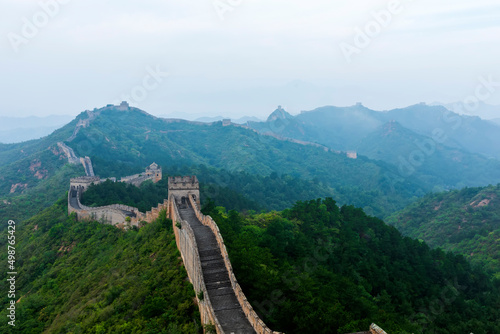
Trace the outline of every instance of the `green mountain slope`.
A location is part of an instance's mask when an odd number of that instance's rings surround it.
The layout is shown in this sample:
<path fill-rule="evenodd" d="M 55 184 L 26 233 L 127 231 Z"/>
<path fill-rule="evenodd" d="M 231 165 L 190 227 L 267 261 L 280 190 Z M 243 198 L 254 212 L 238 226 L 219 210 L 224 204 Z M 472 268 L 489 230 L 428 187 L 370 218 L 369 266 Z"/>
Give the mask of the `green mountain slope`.
<path fill-rule="evenodd" d="M 22 192 L 0 197 L 0 218 L 4 221 L 11 219 L 20 222 L 33 216 L 45 208 L 50 206 L 67 191 L 70 180 L 73 177 L 81 176 L 84 171 L 83 166 L 67 165 L 62 166 L 51 172 L 53 175 L 38 182 L 32 187 L 28 187 L 22 190 Z M 1 223 L 0 231 L 3 231 L 7 225 Z"/>
<path fill-rule="evenodd" d="M 43 140 L 46 148 L 52 135 L 57 140 L 67 134 L 65 143 L 74 150 L 77 156 L 88 156 L 92 158 L 95 172 L 102 177 L 114 176 L 118 177 L 137 173 L 154 160 L 166 170 L 183 174 L 194 167 L 204 166 L 236 175 L 243 173 L 253 176 L 269 177 L 269 183 L 284 184 L 291 188 L 295 184 L 303 189 L 289 189 L 286 196 L 268 186 L 265 196 L 257 195 L 256 186 L 250 183 L 242 184 L 237 190 L 251 200 L 253 195 L 260 198 L 256 201 L 265 208 L 281 209 L 300 199 L 307 193 L 313 197 L 328 195 L 333 196 L 342 203 L 351 203 L 363 208 L 369 213 L 382 217 L 403 207 L 419 196 L 430 190 L 411 178 L 400 180 L 397 169 L 386 164 L 364 158 L 350 159 L 343 155 L 318 147 L 300 144 L 260 135 L 252 130 L 236 126 L 222 126 L 221 122 L 210 124 L 156 118 L 134 107 L 124 111 L 114 107 L 107 107 L 90 113 L 82 113 L 74 121 Z M 27 163 L 19 160 L 2 167 L 3 174 L 14 175 L 20 170 L 24 173 L 31 172 Z M 4 197 L 17 179 L 13 178 L 1 183 Z M 226 178 L 220 178 L 214 182 L 223 188 L 231 185 Z M 22 145 L 9 147 L 5 152 L 25 149 Z M 63 160 L 60 152 L 55 158 L 62 164 Z M 54 169 L 61 168 L 54 165 L 48 174 L 55 173 Z M 278 196 L 279 200 L 268 200 L 269 196 Z M 28 184 L 25 191 L 29 191 L 32 185 Z M 307 183 L 312 185 L 308 192 Z M 30 150 L 35 144 L 29 143 Z M 41 159 L 42 167 L 45 161 Z M 246 181 L 251 182 L 251 176 Z"/>
<path fill-rule="evenodd" d="M 10 327 L 5 320 L 0 323 L 0 333 L 178 333 L 201 333 L 199 311 L 193 300 L 195 294 L 182 264 L 176 245 L 171 222 L 163 218 L 138 230 L 124 231 L 95 222 L 76 222 L 73 216 L 67 217 L 66 198 L 27 221 L 25 225 L 16 231 L 16 269 L 18 273 L 16 283 L 16 327 Z M 0 300 L 1 307 L 0 316 L 7 320 L 7 292 Z M 0 290 L 8 291 L 7 274 L 4 270 L 1 275 Z M 7 252 L 1 252 L 0 258 L 3 263 L 7 263 Z M 0 247 L 7 249 L 6 238 L 1 238 Z"/>
<path fill-rule="evenodd" d="M 463 255 L 474 263 L 479 264 L 495 275 L 500 279 L 500 185 L 478 188 L 468 188 L 448 192 L 429 195 L 388 218 L 387 222 L 393 225 L 406 235 L 424 240 L 432 247 L 439 247 Z"/>
<path fill-rule="evenodd" d="M 400 174 L 414 177 L 428 184 L 435 184 L 434 190 L 456 188 L 461 188 L 468 186 L 486 185 L 500 181 L 500 161 L 493 159 L 489 159 L 481 155 L 470 153 L 460 148 L 453 148 L 445 145 L 439 140 L 435 140 L 412 131 L 404 127 L 396 121 L 391 121 L 383 125 L 362 139 L 357 145 L 358 153 L 373 159 L 385 161 L 398 167 Z"/>
<path fill-rule="evenodd" d="M 349 159 L 344 155 L 307 145 L 302 145 L 261 135 L 244 128 L 233 126 L 222 126 L 221 122 L 209 125 L 189 122 L 157 119 L 135 109 L 124 111 L 111 109 L 103 111 L 88 127 L 82 129 L 70 144 L 80 156 L 88 155 L 92 157 L 96 173 L 103 176 L 114 175 L 130 170 L 133 165 L 145 165 L 152 160 L 164 167 L 202 164 L 231 172 L 244 172 L 256 175 L 267 176 L 274 173 L 314 181 L 334 189 L 340 201 L 363 207 L 371 213 L 382 216 L 398 207 L 407 203 L 414 197 L 425 192 L 412 179 L 397 185 L 395 190 L 390 176 L 397 172 L 381 163 L 364 159 Z"/>
<path fill-rule="evenodd" d="M 294 116 L 284 117 L 284 111 L 276 113 L 265 122 L 250 122 L 249 126 L 262 133 L 271 133 L 278 136 L 321 144 L 335 150 L 355 151 L 372 159 L 378 159 L 390 164 L 398 169 L 400 177 L 405 178 L 409 176 L 416 179 L 426 190 L 460 188 L 466 186 L 482 186 L 500 182 L 500 150 L 497 145 L 490 144 L 500 142 L 500 128 L 492 123 L 478 118 L 456 114 L 440 106 L 430 106 L 420 104 L 401 109 L 379 112 L 359 104 L 349 107 L 323 107 Z"/>
<path fill-rule="evenodd" d="M 429 333 L 450 334 L 463 333 L 488 334 L 500 332 L 499 318 L 500 288 L 499 282 L 490 281 L 485 273 L 478 269 L 473 269 L 463 257 L 431 249 L 424 243 L 401 235 L 397 230 L 351 206 L 337 207 L 335 201 L 328 199 L 301 202 L 282 212 L 241 215 L 234 211 L 228 212 L 210 202 L 203 209 L 217 222 L 223 236 L 238 280 L 254 308 L 271 328 L 289 333 L 341 334 L 360 331 L 375 322 L 389 333 Z"/>

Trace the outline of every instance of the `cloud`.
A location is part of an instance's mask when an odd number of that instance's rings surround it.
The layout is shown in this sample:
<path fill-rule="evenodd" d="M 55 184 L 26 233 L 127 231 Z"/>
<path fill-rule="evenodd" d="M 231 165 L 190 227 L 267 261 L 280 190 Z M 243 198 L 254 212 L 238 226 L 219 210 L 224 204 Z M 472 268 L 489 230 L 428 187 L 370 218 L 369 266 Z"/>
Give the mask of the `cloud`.
<path fill-rule="evenodd" d="M 435 93 L 442 91 L 444 96 L 456 96 L 457 100 L 479 75 L 495 74 L 500 51 L 498 42 L 500 14 L 496 0 L 464 1 L 401 0 L 403 9 L 355 59 L 351 64 L 347 64 L 339 48 L 341 42 L 352 43 L 357 28 L 363 29 L 373 18 L 372 12 L 387 9 L 390 1 L 372 0 L 346 1 L 317 0 L 311 3 L 300 0 L 243 1 L 225 13 L 222 21 L 213 5 L 213 0 L 191 0 L 177 1 L 149 0 L 71 1 L 18 53 L 13 52 L 6 37 L 9 32 L 20 33 L 24 18 L 31 19 L 41 6 L 35 1 L 3 0 L 0 16 L 0 70 L 2 74 L 0 85 L 5 97 L 0 102 L 0 113 L 8 114 L 15 112 L 32 113 L 35 108 L 63 113 L 80 108 L 93 108 L 114 99 L 120 91 L 128 89 L 143 77 L 146 66 L 160 64 L 173 74 L 168 80 L 168 89 L 180 94 L 169 94 L 160 90 L 143 103 L 152 111 L 162 109 L 167 95 L 171 104 L 181 111 L 188 111 L 191 107 L 181 95 L 197 100 L 209 110 L 233 110 L 234 102 L 229 107 L 230 95 L 242 96 L 241 106 L 249 105 L 249 99 L 259 101 L 259 96 L 245 97 L 248 88 L 279 87 L 297 78 L 324 87 L 325 91 L 347 87 L 358 87 L 352 93 L 352 103 L 369 96 L 375 105 L 387 108 L 404 103 L 411 104 L 426 99 L 440 99 Z M 301 105 L 324 103 L 326 99 L 306 100 L 307 93 L 303 100 L 295 99 L 293 108 L 300 111 Z M 401 82 L 413 81 L 412 92 L 404 91 Z M 267 108 L 271 99 L 265 96 L 266 103 L 251 108 Z M 23 96 L 37 96 L 35 103 Z"/>

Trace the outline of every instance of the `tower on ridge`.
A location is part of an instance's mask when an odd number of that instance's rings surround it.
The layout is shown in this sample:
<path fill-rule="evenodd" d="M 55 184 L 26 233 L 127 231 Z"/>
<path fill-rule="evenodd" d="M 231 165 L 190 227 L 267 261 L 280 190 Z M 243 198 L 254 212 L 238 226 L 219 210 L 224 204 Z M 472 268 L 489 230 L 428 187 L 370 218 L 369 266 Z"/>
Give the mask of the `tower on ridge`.
<path fill-rule="evenodd" d="M 168 177 L 168 190 L 169 196 L 171 195 L 175 196 L 176 204 L 181 205 L 189 203 L 189 196 L 194 195 L 196 203 L 198 204 L 198 207 L 200 207 L 200 199 L 199 184 L 198 180 L 196 176 L 177 176 L 173 177 Z"/>

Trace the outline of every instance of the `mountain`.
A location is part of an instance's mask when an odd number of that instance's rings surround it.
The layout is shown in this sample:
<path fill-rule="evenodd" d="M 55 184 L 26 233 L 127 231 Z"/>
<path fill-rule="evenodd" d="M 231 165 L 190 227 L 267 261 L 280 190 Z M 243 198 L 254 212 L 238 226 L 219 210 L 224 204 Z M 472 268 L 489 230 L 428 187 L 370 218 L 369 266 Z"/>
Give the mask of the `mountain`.
<path fill-rule="evenodd" d="M 417 133 L 406 128 L 396 121 L 391 121 L 384 124 L 362 139 L 357 145 L 357 152 L 372 159 L 381 160 L 397 166 L 401 175 L 407 175 L 413 177 L 417 177 L 425 182 L 436 184 L 435 190 L 455 188 L 462 188 L 466 186 L 477 186 L 500 182 L 500 162 L 495 159 L 489 159 L 479 154 L 470 153 L 459 147 L 450 147 L 443 144 L 437 137 L 433 139 Z"/>
<path fill-rule="evenodd" d="M 498 333 L 500 293 L 498 283 L 460 256 L 429 248 L 426 243 L 403 236 L 395 229 L 368 215 L 366 210 L 381 217 L 402 208 L 436 185 L 418 175 L 393 182 L 399 170 L 391 164 L 361 156 L 355 159 L 315 143 L 263 135 L 244 126 L 219 122 L 209 124 L 154 117 L 134 107 L 111 106 L 83 112 L 70 123 L 44 138 L 23 143 L 0 145 L 0 215 L 6 219 L 20 219 L 16 225 L 16 268 L 19 272 L 16 288 L 17 332 L 32 332 L 147 332 L 200 333 L 199 313 L 193 299 L 195 292 L 187 281 L 176 247 L 171 223 L 162 216 L 159 220 L 140 229 L 121 230 L 94 222 L 76 222 L 74 215 L 67 216 L 67 190 L 70 177 L 85 173 L 75 157 L 91 157 L 96 173 L 102 177 L 118 177 L 139 173 L 153 161 L 162 166 L 165 175 L 200 174 L 205 212 L 213 216 L 220 226 L 237 277 L 249 300 L 266 322 L 287 333 L 347 333 L 366 328 L 373 321 L 393 333 Z M 165 196 L 164 181 L 136 189 L 123 184 L 107 182 L 90 190 L 86 199 L 89 205 L 107 204 L 110 199 L 145 207 Z M 271 123 L 297 120 L 282 111 Z M 8 292 L 7 271 L 0 273 L 0 288 Z M 0 301 L 0 316 L 7 317 L 7 300 Z M 406 128 L 391 122 L 395 132 L 405 134 Z M 11 332 L 5 321 L 0 327 L 0 332 Z M 0 260 L 7 264 L 9 254 L 3 251 Z M 0 247 L 8 248 L 4 237 L 0 242 Z M 436 305 L 442 305 L 444 311 L 436 313 Z M 384 131 L 383 122 L 374 129 Z M 227 210 L 219 205 L 243 211 Z"/>
<path fill-rule="evenodd" d="M 500 132 L 497 126 L 476 116 L 459 115 L 442 107 L 434 107 L 423 104 L 418 104 L 407 108 L 391 110 L 385 113 L 386 119 L 393 119 L 397 121 L 406 128 L 426 136 L 432 138 L 438 133 L 443 135 L 445 139 L 444 144 L 453 147 L 457 145 L 467 151 L 489 157 L 500 158 L 500 147 L 490 144 L 500 142 Z"/>
<path fill-rule="evenodd" d="M 439 247 L 463 255 L 474 263 L 480 265 L 500 279 L 500 184 L 496 186 L 469 188 L 447 192 L 428 195 L 401 211 L 389 217 L 387 221 L 394 226 L 404 234 L 414 238 L 422 239 L 432 247 Z"/>
<path fill-rule="evenodd" d="M 220 122 L 208 124 L 172 119 L 160 119 L 135 108 L 109 107 L 83 112 L 72 122 L 45 138 L 27 143 L 0 146 L 0 157 L 4 157 L 0 171 L 4 178 L 0 184 L 0 196 L 14 196 L 22 192 L 27 193 L 38 184 L 50 179 L 65 163 L 65 153 L 57 143 L 62 142 L 74 151 L 77 157 L 91 157 L 95 173 L 103 177 L 119 177 L 138 173 L 153 161 L 172 173 L 181 173 L 199 165 L 218 170 L 224 170 L 233 175 L 241 173 L 253 176 L 272 177 L 267 182 L 285 184 L 298 189 L 300 182 L 313 184 L 318 194 L 333 196 L 341 203 L 350 203 L 364 208 L 367 212 L 381 217 L 402 208 L 418 196 L 422 195 L 430 189 L 420 185 L 417 180 L 407 179 L 396 184 L 393 179 L 398 170 L 383 163 L 364 158 L 352 159 L 318 145 L 280 140 L 271 136 L 263 136 L 248 128 L 236 125 L 225 126 Z M 262 198 L 260 204 L 269 209 L 282 209 L 293 200 L 305 199 L 299 195 L 304 192 L 291 189 L 282 205 L 269 207 L 268 202 L 279 202 Z M 256 193 L 252 184 L 241 184 L 239 188 L 232 188 L 249 198 Z M 232 187 L 231 183 L 222 178 L 213 182 L 223 187 Z M 259 189 L 269 188 L 269 196 L 284 197 L 269 187 Z M 295 183 L 283 180 L 304 180 Z M 44 169 L 36 176 L 39 168 Z"/>
<path fill-rule="evenodd" d="M 40 138 L 48 135 L 55 130 L 71 121 L 74 117 L 67 115 L 62 115 L 58 116 L 52 115 L 54 116 L 38 117 L 33 116 L 20 118 L 16 117 L 8 117 L 0 116 L 0 143 L 16 143 Z"/>
<path fill-rule="evenodd" d="M 500 106 L 496 105 L 491 105 L 486 103 L 482 101 L 478 101 L 474 106 L 468 106 L 463 102 L 447 103 L 448 104 L 436 102 L 430 105 L 440 105 L 456 113 L 461 114 L 477 116 L 481 118 L 486 120 L 490 120 L 498 117 L 500 113 Z"/>
<path fill-rule="evenodd" d="M 390 164 L 398 170 L 398 180 L 414 177 L 429 190 L 439 190 L 500 183 L 500 159 L 490 157 L 500 155 L 500 147 L 491 143 L 500 141 L 500 128 L 477 117 L 460 116 L 451 112 L 440 106 L 436 107 L 420 104 L 401 109 L 380 112 L 369 109 L 358 103 L 350 107 L 323 107 L 294 116 L 278 117 L 275 110 L 267 122 L 249 122 L 248 125 L 261 133 L 269 133 L 281 138 L 287 138 L 321 144 L 334 150 L 354 152 Z"/>
<path fill-rule="evenodd" d="M 246 116 L 239 118 L 235 119 L 231 119 L 231 123 L 241 124 L 245 124 L 249 121 L 256 122 L 262 121 L 259 118 L 250 116 Z M 221 121 L 224 119 L 230 119 L 229 117 L 215 116 L 217 117 L 201 117 L 194 120 L 198 122 L 210 123 L 214 122 Z"/>
<path fill-rule="evenodd" d="M 263 133 L 271 132 L 279 136 L 318 143 L 325 145 L 336 150 L 352 150 L 359 139 L 365 136 L 384 123 L 383 121 L 376 119 L 377 113 L 359 104 L 352 107 L 323 107 L 307 112 L 303 112 L 296 116 L 292 116 L 285 111 L 281 111 L 282 114 L 286 113 L 286 117 L 275 117 L 278 110 L 273 112 L 266 122 L 255 123 L 250 121 L 249 126 Z"/>
<path fill-rule="evenodd" d="M 490 121 L 496 125 L 499 125 L 500 127 L 500 118 L 496 118 L 491 120 Z"/>
<path fill-rule="evenodd" d="M 276 121 L 281 120 L 281 121 L 291 119 L 294 117 L 287 112 L 280 106 L 278 106 L 278 108 L 268 117 L 267 122 L 272 122 Z"/>

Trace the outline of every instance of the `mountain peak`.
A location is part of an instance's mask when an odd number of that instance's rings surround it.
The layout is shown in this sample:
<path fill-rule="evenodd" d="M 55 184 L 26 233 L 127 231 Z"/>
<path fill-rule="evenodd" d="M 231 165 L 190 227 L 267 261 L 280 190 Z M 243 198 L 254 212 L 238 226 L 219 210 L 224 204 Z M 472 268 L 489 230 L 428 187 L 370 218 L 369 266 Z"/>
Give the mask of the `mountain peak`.
<path fill-rule="evenodd" d="M 268 117 L 267 122 L 272 122 L 279 119 L 292 119 L 293 117 L 293 116 L 284 110 L 281 106 L 281 105 Z"/>

